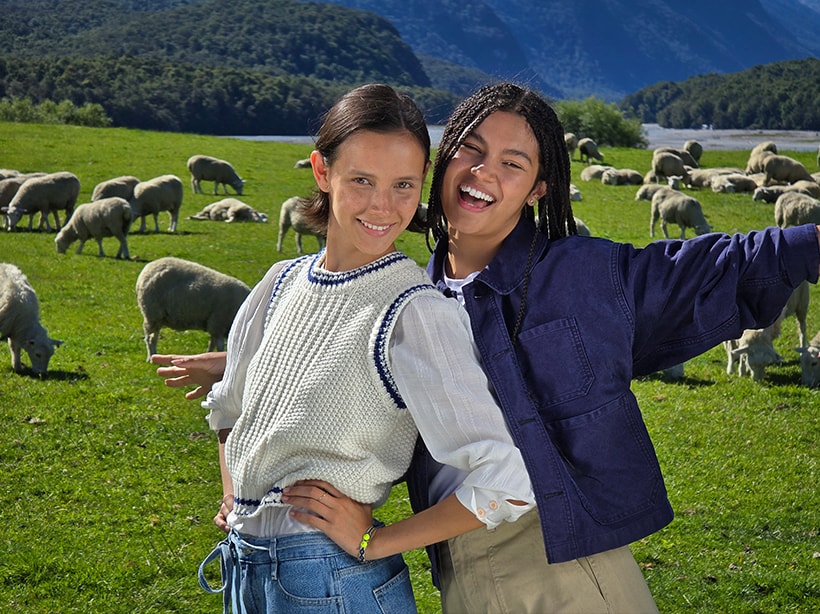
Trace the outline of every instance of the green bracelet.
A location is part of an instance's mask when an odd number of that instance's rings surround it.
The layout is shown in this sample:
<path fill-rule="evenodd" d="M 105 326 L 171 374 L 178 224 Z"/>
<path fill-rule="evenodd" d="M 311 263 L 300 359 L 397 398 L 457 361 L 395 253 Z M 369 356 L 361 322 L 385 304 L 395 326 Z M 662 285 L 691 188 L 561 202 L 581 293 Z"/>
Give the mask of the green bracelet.
<path fill-rule="evenodd" d="M 364 533 L 360 542 L 358 556 L 358 562 L 363 565 L 366 561 L 366 551 L 374 534 L 379 527 L 380 523 L 378 525 L 374 523 Z"/>

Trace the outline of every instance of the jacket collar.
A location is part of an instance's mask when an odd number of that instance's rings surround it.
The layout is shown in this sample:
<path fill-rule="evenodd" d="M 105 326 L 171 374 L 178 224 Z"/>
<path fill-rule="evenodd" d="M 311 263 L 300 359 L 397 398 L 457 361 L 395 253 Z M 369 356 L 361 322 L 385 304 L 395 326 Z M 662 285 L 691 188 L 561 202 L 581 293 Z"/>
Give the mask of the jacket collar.
<path fill-rule="evenodd" d="M 533 222 L 522 216 L 518 223 L 502 244 L 498 253 L 488 266 L 475 279 L 487 285 L 496 293 L 506 295 L 511 293 L 522 284 L 525 276 L 529 247 L 537 230 Z M 443 281 L 443 265 L 447 252 L 447 240 L 443 239 L 436 244 L 433 254 L 428 263 L 427 271 L 439 290 L 446 288 Z M 545 235 L 538 233 L 533 260 L 533 265 L 541 259 L 548 246 L 549 241 Z"/>

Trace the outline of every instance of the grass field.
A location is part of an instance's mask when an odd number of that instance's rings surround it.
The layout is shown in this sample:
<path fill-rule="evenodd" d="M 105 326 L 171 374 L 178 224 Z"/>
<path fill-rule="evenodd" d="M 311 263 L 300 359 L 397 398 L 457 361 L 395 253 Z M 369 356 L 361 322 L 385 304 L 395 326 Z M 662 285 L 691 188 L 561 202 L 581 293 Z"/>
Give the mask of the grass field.
<path fill-rule="evenodd" d="M 273 261 L 296 255 L 293 234 L 286 237 L 284 253 L 276 253 L 278 205 L 289 196 L 309 193 L 313 183 L 310 171 L 292 168 L 295 161 L 308 155 L 310 146 L 125 130 L 0 124 L 0 166 L 25 171 L 73 171 L 82 181 L 81 203 L 87 201 L 96 182 L 127 173 L 145 179 L 168 172 L 178 175 L 187 186 L 177 234 L 167 234 L 168 214 L 160 215 L 162 233 L 129 236 L 132 261 L 115 261 L 116 240 L 105 240 L 106 258 L 96 258 L 96 244 L 88 243 L 83 254 L 57 255 L 52 234 L 25 231 L 0 234 L 0 261 L 15 263 L 26 273 L 40 298 L 42 321 L 52 337 L 65 341 L 52 358 L 47 380 L 12 373 L 6 350 L 0 350 L 0 450 L 2 527 L 0 531 L 0 612 L 216 612 L 222 602 L 198 588 L 195 569 L 221 535 L 211 522 L 220 497 L 215 438 L 203 418 L 205 410 L 164 386 L 146 361 L 140 315 L 133 292 L 136 279 L 145 263 L 168 254 L 194 260 L 255 285 Z M 726 374 L 723 348 L 716 348 L 686 364 L 686 380 L 671 383 L 654 376 L 633 382 L 657 450 L 677 517 L 670 526 L 632 546 L 662 612 L 717 612 L 768 613 L 820 611 L 820 499 L 818 495 L 819 393 L 800 387 L 794 319 L 785 322 L 777 347 L 785 359 L 761 384 Z M 196 152 L 230 160 L 247 182 L 243 201 L 271 216 L 268 224 L 228 224 L 184 219 L 222 196 L 191 194 L 185 161 Z M 572 174 L 584 197 L 575 210 L 596 235 L 645 246 L 649 239 L 649 203 L 633 201 L 635 189 L 577 181 L 582 165 L 575 160 Z M 773 224 L 772 206 L 752 201 L 750 195 L 719 195 L 702 191 L 696 193 L 715 231 L 740 232 Z M 438 612 L 438 596 L 430 584 L 425 554 L 420 551 L 407 554 L 421 612 Z M 200 352 L 208 346 L 206 333 L 163 331 L 160 352 Z M 609 164 L 646 171 L 652 154 L 646 150 L 603 149 Z M 744 166 L 748 151 L 705 152 L 703 166 Z M 378 516 L 386 522 L 410 512 L 405 491 L 398 487 Z M 406 233 L 398 246 L 424 265 L 428 254 L 422 236 Z M 813 286 L 808 334 L 820 330 L 820 296 Z M 815 171 L 814 153 L 789 152 Z M 306 248 L 315 249 L 315 239 L 306 237 Z"/>

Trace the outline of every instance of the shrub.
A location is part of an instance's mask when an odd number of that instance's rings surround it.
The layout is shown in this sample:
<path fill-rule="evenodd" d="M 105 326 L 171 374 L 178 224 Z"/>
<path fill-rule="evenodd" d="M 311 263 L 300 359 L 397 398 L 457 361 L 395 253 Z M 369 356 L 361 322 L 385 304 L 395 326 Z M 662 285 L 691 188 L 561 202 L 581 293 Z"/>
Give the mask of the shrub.
<path fill-rule="evenodd" d="M 575 133 L 579 138 L 588 137 L 593 139 L 599 145 L 607 145 L 613 147 L 646 147 L 647 142 L 639 119 L 626 117 L 621 109 L 614 103 L 607 103 L 595 97 L 589 97 L 581 101 L 573 100 L 564 100 L 556 102 L 554 106 L 565 131 Z"/>

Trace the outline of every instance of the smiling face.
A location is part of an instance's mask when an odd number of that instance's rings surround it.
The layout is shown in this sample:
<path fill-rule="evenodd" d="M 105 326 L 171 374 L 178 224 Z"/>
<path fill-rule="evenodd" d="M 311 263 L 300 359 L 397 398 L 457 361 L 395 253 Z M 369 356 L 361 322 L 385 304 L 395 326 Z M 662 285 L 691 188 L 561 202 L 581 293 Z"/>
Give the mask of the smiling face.
<path fill-rule="evenodd" d="M 545 181 L 537 180 L 539 171 L 539 151 L 537 141 L 526 119 L 519 114 L 497 110 L 483 120 L 463 142 L 448 164 L 442 184 L 441 202 L 448 224 L 451 274 L 462 277 L 485 266 L 496 253 L 501 243 L 517 224 L 524 206 L 532 206 L 546 191 Z"/>
<path fill-rule="evenodd" d="M 346 271 L 365 265 L 395 250 L 394 241 L 412 220 L 419 202 L 428 164 L 424 151 L 415 136 L 406 131 L 384 133 L 362 130 L 351 134 L 339 147 L 332 163 L 328 164 L 316 150 L 310 155 L 314 174 L 319 189 L 329 195 L 330 205 L 327 233 L 325 268 L 334 271 Z"/>

